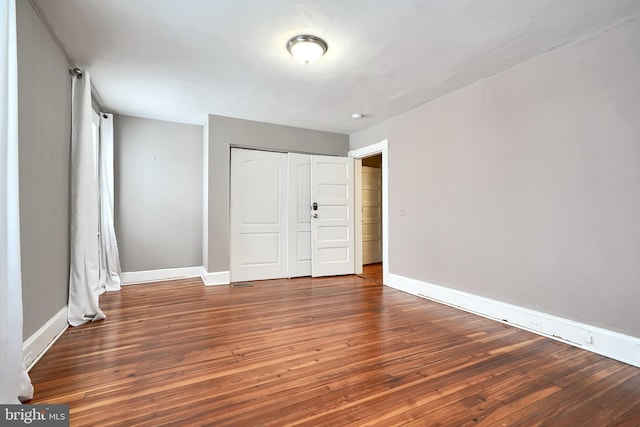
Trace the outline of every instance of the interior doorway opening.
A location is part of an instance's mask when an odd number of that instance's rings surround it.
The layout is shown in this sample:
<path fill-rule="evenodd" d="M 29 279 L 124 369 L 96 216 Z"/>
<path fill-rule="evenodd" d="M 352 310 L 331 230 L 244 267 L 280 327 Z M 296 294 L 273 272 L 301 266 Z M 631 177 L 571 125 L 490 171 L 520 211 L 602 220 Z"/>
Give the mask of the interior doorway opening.
<path fill-rule="evenodd" d="M 363 265 L 362 273 L 356 275 L 358 276 L 371 281 L 375 282 L 379 284 L 384 284 L 383 277 L 383 266 L 382 262 L 378 263 Z"/>
<path fill-rule="evenodd" d="M 386 283 L 389 272 L 388 186 L 388 141 L 384 140 L 378 143 L 355 150 L 349 152 L 349 156 L 354 158 L 355 174 L 356 230 L 356 249 L 355 266 L 356 274 L 369 278 L 381 283 Z M 364 181 L 369 180 L 369 185 Z M 371 220 L 377 217 L 376 221 Z"/>
<path fill-rule="evenodd" d="M 361 237 L 362 251 L 363 277 L 377 281 L 382 281 L 382 181 L 382 154 L 379 153 L 362 159 L 361 176 L 361 216 L 362 232 Z"/>

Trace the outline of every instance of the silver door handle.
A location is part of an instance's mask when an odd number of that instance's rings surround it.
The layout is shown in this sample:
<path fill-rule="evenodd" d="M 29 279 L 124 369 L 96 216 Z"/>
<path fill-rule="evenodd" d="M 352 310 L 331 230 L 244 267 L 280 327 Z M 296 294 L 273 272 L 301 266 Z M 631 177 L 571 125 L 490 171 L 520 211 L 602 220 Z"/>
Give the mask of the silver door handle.
<path fill-rule="evenodd" d="M 315 213 L 311 216 L 314 218 L 318 218 L 318 214 L 316 213 Z"/>

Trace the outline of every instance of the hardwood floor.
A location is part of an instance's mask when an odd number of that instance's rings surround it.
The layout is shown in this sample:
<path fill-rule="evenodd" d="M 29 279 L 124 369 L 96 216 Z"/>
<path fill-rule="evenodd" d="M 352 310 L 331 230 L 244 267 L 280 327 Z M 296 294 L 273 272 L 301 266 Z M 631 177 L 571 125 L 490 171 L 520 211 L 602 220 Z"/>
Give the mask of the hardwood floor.
<path fill-rule="evenodd" d="M 374 281 L 380 284 L 384 283 L 383 282 L 383 276 L 382 263 L 376 263 L 372 264 L 364 265 L 362 274 L 358 274 L 359 277 Z"/>
<path fill-rule="evenodd" d="M 67 330 L 30 373 L 36 390 L 33 403 L 69 403 L 72 426 L 255 425 L 365 426 L 369 425 L 482 426 L 640 426 L 640 369 L 486 319 L 385 287 L 372 280 L 351 275 L 325 279 L 298 279 L 255 282 L 253 287 L 203 286 L 199 279 L 129 286 L 101 297 L 101 305 L 108 319 Z"/>

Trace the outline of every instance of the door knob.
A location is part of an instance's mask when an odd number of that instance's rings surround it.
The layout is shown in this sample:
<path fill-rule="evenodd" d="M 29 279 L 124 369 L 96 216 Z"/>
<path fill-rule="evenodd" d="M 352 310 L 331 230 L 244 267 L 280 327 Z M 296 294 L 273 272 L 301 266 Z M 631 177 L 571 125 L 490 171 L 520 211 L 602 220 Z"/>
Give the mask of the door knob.
<path fill-rule="evenodd" d="M 311 216 L 314 218 L 318 218 L 318 214 L 316 213 L 315 213 Z"/>

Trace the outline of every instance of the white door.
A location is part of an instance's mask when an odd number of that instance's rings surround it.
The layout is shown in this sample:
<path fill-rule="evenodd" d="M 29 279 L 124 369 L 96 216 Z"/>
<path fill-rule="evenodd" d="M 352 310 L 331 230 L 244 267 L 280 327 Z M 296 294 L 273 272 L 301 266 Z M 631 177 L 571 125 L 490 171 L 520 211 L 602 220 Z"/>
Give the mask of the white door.
<path fill-rule="evenodd" d="M 230 215 L 231 249 L 230 253 L 231 271 L 231 280 L 235 282 L 251 280 L 287 277 L 287 214 L 286 210 L 287 200 L 287 154 L 233 148 L 231 154 Z"/>
<path fill-rule="evenodd" d="M 368 264 L 382 262 L 382 170 L 378 168 L 363 166 L 362 169 L 362 248 L 363 264 Z"/>
<path fill-rule="evenodd" d="M 354 196 L 353 159 L 349 158 L 322 156 L 311 156 L 311 187 L 312 219 L 311 224 L 312 246 L 312 277 L 348 274 L 353 274 L 355 270 L 354 261 Z"/>
<path fill-rule="evenodd" d="M 288 153 L 289 178 L 288 243 L 289 277 L 311 276 L 311 155 Z"/>

